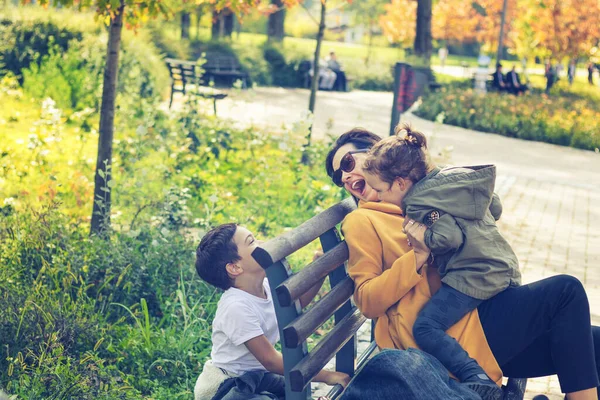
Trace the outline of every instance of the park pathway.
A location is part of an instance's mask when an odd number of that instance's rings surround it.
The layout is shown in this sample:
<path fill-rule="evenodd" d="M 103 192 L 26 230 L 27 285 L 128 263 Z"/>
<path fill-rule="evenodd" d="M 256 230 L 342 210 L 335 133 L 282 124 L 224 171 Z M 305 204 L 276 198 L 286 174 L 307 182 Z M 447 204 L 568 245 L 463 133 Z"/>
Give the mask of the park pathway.
<path fill-rule="evenodd" d="M 531 142 L 444 125 L 436 124 L 409 114 L 402 118 L 428 135 L 433 153 L 446 152 L 451 163 L 458 165 L 493 163 L 498 166 L 497 191 L 503 200 L 504 208 L 500 229 L 510 242 L 519 258 L 524 284 L 558 274 L 569 274 L 578 277 L 585 285 L 590 301 L 593 323 L 600 324 L 600 154 L 542 143 Z M 353 91 L 348 93 L 322 92 L 318 94 L 314 134 L 317 139 L 328 133 L 338 135 L 355 126 L 361 126 L 385 136 L 389 130 L 392 97 L 391 93 Z M 219 103 L 219 116 L 230 118 L 243 125 L 251 124 L 277 130 L 298 120 L 308 104 L 308 91 L 299 89 L 260 88 L 240 95 L 234 93 L 227 99 Z M 528 380 L 526 399 L 531 399 L 535 394 L 546 393 L 551 400 L 563 399 L 556 376 Z M 359 351 L 369 341 L 369 331 L 366 323 L 359 339 Z M 326 392 L 323 386 L 315 385 L 315 394 Z"/>

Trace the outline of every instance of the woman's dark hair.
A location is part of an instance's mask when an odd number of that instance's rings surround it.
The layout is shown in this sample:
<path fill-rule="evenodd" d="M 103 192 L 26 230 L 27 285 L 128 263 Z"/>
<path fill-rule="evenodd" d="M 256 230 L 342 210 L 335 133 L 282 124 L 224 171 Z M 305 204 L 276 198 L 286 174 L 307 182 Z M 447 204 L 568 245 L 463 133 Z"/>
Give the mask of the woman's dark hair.
<path fill-rule="evenodd" d="M 363 166 L 363 170 L 367 172 L 377 174 L 385 182 L 391 183 L 398 177 L 409 179 L 414 183 L 424 178 L 431 167 L 427 151 L 427 140 L 423 133 L 411 129 L 410 124 L 395 127 L 395 135 L 384 139 L 372 147 L 366 160 Z"/>
<path fill-rule="evenodd" d="M 381 141 L 381 137 L 373 133 L 362 128 L 355 128 L 339 136 L 328 153 L 325 162 L 326 171 L 329 177 L 332 177 L 334 172 L 333 163 L 333 159 L 337 151 L 343 146 L 347 144 L 353 144 L 358 149 L 369 149 L 374 146 L 377 142 Z"/>
<path fill-rule="evenodd" d="M 203 237 L 196 251 L 196 260 L 195 265 L 197 272 L 202 280 L 218 288 L 225 290 L 229 289 L 233 283 L 226 270 L 226 265 L 240 260 L 237 246 L 233 240 L 233 237 L 237 228 L 237 224 L 231 223 L 221 225 L 211 230 Z"/>

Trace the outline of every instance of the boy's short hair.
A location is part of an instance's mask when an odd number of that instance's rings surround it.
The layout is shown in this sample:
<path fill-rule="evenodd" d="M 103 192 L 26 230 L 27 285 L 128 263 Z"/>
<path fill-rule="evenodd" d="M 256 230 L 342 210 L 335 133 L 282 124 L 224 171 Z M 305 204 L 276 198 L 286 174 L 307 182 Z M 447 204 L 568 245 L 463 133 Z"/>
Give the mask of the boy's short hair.
<path fill-rule="evenodd" d="M 239 255 L 237 246 L 233 240 L 233 237 L 237 228 L 237 224 L 230 223 L 221 225 L 209 231 L 201 240 L 196 251 L 196 270 L 201 279 L 214 286 L 221 289 L 226 290 L 234 285 L 226 270 L 226 264 L 236 262 L 241 259 Z"/>

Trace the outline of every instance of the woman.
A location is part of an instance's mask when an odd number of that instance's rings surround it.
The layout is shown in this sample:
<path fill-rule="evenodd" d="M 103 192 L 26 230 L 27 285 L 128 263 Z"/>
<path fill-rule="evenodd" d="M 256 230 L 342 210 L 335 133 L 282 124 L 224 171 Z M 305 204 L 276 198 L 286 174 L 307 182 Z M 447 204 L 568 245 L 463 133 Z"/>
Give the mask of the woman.
<path fill-rule="evenodd" d="M 499 383 L 502 375 L 527 378 L 558 374 L 562 391 L 566 393 L 568 399 L 597 399 L 599 352 L 593 351 L 596 346 L 600 351 L 600 328 L 591 326 L 588 300 L 583 287 L 576 278 L 560 275 L 522 286 L 510 288 L 481 305 L 478 309 L 468 314 L 447 332 L 475 359 L 492 379 Z M 342 135 L 333 146 L 326 159 L 327 173 L 338 186 L 343 186 L 358 202 L 359 208 L 347 217 L 342 228 L 350 253 L 348 271 L 355 283 L 355 302 L 367 317 L 376 318 L 375 339 L 380 348 L 417 348 L 412 335 L 412 326 L 419 311 L 440 286 L 440 277 L 435 268 L 430 268 L 426 263 L 430 253 L 423 240 L 426 227 L 421 224 L 408 221 L 406 234 L 402 233 L 404 222 L 400 208 L 389 204 L 377 203 L 377 194 L 366 184 L 362 170 L 362 163 L 369 148 L 381 138 L 363 129 L 355 129 Z"/>

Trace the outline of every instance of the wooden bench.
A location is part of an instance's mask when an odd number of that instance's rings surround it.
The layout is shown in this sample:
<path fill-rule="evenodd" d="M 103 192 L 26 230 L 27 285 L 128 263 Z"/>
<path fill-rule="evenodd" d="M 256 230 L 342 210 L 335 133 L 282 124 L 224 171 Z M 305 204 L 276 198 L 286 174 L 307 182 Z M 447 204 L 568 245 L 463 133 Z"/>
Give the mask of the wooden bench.
<path fill-rule="evenodd" d="M 352 375 L 361 368 L 376 348 L 374 341 L 358 358 L 356 352 L 356 332 L 367 320 L 353 304 L 352 299 L 354 284 L 347 274 L 345 264 L 348 259 L 348 247 L 341 238 L 337 225 L 341 223 L 345 216 L 356 208 L 354 200 L 349 198 L 324 211 L 295 228 L 271 240 L 254 250 L 252 256 L 265 269 L 270 285 L 280 332 L 286 387 L 286 400 L 306 400 L 311 394 L 310 384 L 315 375 L 335 356 L 335 370 Z M 294 275 L 285 258 L 318 238 L 325 254 Z M 331 290 L 307 311 L 301 310 L 298 299 L 322 278 L 328 276 Z M 525 391 L 526 379 L 508 379 L 503 400 L 522 400 Z M 319 341 L 309 354 L 306 339 L 327 321 L 333 314 L 335 319 L 335 327 Z M 338 384 L 327 396 L 332 400 L 338 397 L 342 391 Z"/>
<path fill-rule="evenodd" d="M 174 93 L 181 93 L 186 95 L 189 89 L 189 85 L 193 85 L 194 90 L 193 94 L 200 97 L 209 99 L 213 101 L 213 109 L 215 116 L 217 113 L 216 102 L 227 97 L 228 94 L 216 92 L 202 92 L 201 86 L 205 86 L 203 83 L 202 68 L 197 62 L 167 58 L 165 61 L 170 73 L 171 81 L 171 90 L 169 108 L 171 108 L 173 100 Z"/>
<path fill-rule="evenodd" d="M 231 86 L 237 79 L 241 80 L 243 89 L 247 88 L 248 74 L 234 56 L 217 53 L 206 53 L 206 62 L 201 66 L 204 70 L 204 75 L 203 79 L 206 81 L 223 79 L 227 79 Z"/>

